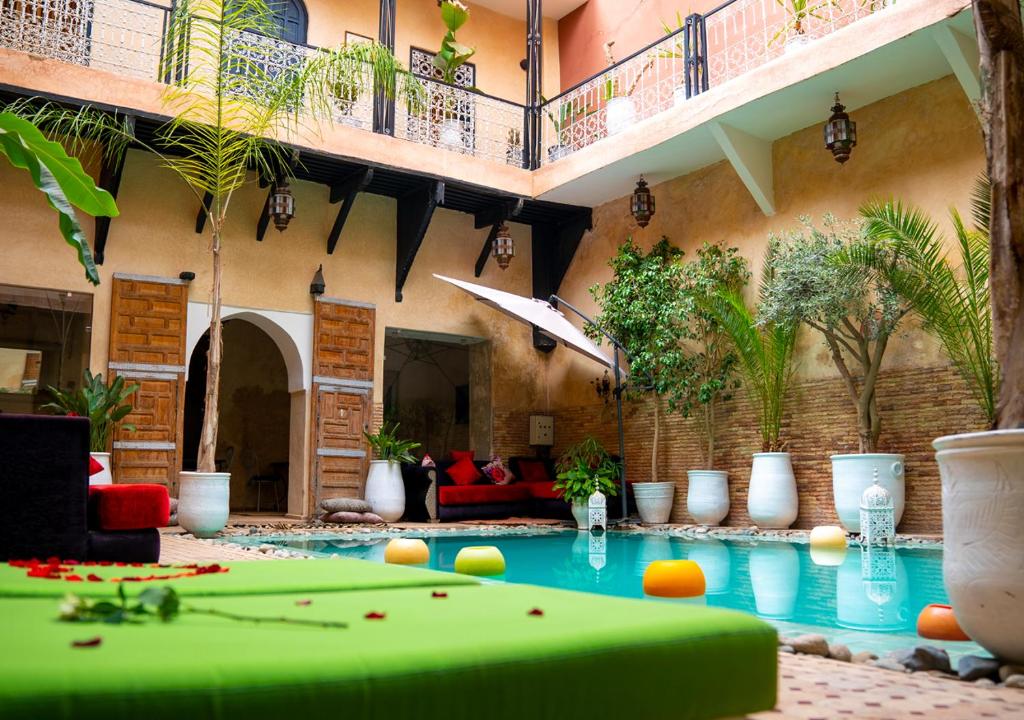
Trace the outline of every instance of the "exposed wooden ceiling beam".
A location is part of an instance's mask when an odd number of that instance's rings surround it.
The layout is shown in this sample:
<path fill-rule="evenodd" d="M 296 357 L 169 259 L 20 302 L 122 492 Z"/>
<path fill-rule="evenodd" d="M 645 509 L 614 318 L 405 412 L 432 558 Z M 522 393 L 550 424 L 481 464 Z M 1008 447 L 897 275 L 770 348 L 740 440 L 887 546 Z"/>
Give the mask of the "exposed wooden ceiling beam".
<path fill-rule="evenodd" d="M 402 302 L 402 290 L 424 237 L 435 209 L 444 201 L 444 181 L 431 180 L 398 198 L 396 276 L 395 302 Z"/>
<path fill-rule="evenodd" d="M 365 167 L 356 171 L 339 183 L 331 186 L 330 199 L 331 204 L 341 202 L 338 213 L 327 240 L 327 254 L 333 254 L 347 219 L 358 193 L 363 192 L 373 179 L 373 168 Z"/>

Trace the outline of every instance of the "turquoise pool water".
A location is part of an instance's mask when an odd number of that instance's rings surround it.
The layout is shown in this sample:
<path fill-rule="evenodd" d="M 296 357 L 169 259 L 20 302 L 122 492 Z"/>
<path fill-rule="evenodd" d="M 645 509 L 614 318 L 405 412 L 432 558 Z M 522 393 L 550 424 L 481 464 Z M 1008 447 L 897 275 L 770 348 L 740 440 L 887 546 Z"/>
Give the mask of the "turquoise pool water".
<path fill-rule="evenodd" d="M 661 559 L 692 559 L 702 566 L 707 581 L 706 605 L 746 611 L 775 624 L 783 634 L 818 632 L 857 651 L 867 649 L 878 653 L 925 642 L 915 635 L 916 618 L 924 605 L 948 601 L 942 579 L 942 549 L 935 547 L 864 550 L 850 546 L 837 565 L 819 564 L 807 545 L 784 542 L 680 538 L 665 535 L 611 532 L 600 538 L 574 531 L 554 531 L 526 534 L 472 534 L 427 531 L 403 533 L 407 537 L 422 537 L 431 548 L 431 568 L 452 572 L 457 550 L 466 545 L 496 545 L 504 552 L 507 568 L 505 581 L 627 597 L 642 597 L 642 574 L 649 562 Z M 383 562 L 384 546 L 395 534 L 357 534 L 285 535 L 270 537 L 235 538 L 231 541 L 257 545 L 266 543 L 323 557 L 334 555 Z M 984 652 L 972 643 L 932 643 L 946 648 L 954 656 Z"/>

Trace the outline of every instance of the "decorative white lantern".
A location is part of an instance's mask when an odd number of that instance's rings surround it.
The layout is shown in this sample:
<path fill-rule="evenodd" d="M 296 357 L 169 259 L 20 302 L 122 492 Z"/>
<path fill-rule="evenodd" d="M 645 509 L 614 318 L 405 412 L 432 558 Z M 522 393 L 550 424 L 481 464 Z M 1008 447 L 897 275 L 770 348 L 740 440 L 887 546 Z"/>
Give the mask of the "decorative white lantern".
<path fill-rule="evenodd" d="M 895 537 L 895 511 L 894 504 L 891 494 L 879 484 L 877 468 L 875 469 L 873 484 L 866 489 L 862 495 L 860 507 L 860 525 L 862 537 L 862 543 L 867 546 L 879 544 L 891 544 Z"/>
<path fill-rule="evenodd" d="M 606 499 L 605 495 L 598 490 L 595 490 L 588 499 L 588 508 L 589 526 L 592 532 L 596 528 L 600 527 L 602 531 L 606 530 L 607 524 L 607 518 Z"/>

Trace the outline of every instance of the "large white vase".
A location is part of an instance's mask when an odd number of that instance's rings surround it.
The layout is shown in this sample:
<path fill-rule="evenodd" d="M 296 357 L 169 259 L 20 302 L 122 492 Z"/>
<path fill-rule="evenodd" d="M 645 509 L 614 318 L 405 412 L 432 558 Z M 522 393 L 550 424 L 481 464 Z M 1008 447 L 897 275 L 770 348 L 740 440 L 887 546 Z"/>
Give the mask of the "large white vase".
<path fill-rule="evenodd" d="M 590 530 L 589 511 L 589 504 L 586 502 L 573 502 L 571 505 L 571 510 L 579 530 Z"/>
<path fill-rule="evenodd" d="M 229 514 L 230 473 L 216 472 L 212 473 L 190 472 L 179 472 L 178 517 L 178 524 L 196 537 L 205 538 L 211 537 L 224 528 L 228 520 Z"/>
<path fill-rule="evenodd" d="M 608 99 L 606 107 L 606 128 L 609 136 L 620 133 L 634 124 L 636 119 L 636 108 L 632 98 L 621 96 Z"/>
<path fill-rule="evenodd" d="M 761 528 L 788 528 L 796 520 L 798 512 L 798 495 L 790 454 L 786 452 L 754 453 L 748 493 L 748 513 L 753 523 Z"/>
<path fill-rule="evenodd" d="M 672 509 L 675 487 L 674 482 L 639 482 L 632 485 L 638 512 L 643 524 L 662 524 L 668 522 Z"/>
<path fill-rule="evenodd" d="M 800 567 L 799 554 L 790 543 L 776 541 L 760 543 L 749 552 L 749 572 L 757 615 L 762 617 L 781 620 L 791 618 L 795 611 L 797 598 L 799 593 Z"/>
<path fill-rule="evenodd" d="M 860 504 L 863 493 L 873 482 L 876 469 L 879 484 L 889 492 L 894 502 L 896 526 L 900 522 L 904 509 L 905 501 L 904 458 L 903 454 L 875 454 L 848 454 L 831 456 L 833 472 L 833 492 L 836 511 L 841 524 L 850 533 L 860 533 Z"/>
<path fill-rule="evenodd" d="M 1024 663 L 1024 549 L 1024 428 L 939 437 L 933 443 L 942 481 L 942 502 L 944 543 L 943 566 L 945 585 L 957 619 L 967 634 L 995 656 L 1010 663 Z"/>
<path fill-rule="evenodd" d="M 727 471 L 703 470 L 692 470 L 687 473 L 688 477 L 687 510 L 697 524 L 717 526 L 728 514 L 730 505 Z"/>
<path fill-rule="evenodd" d="M 695 561 L 700 567 L 706 579 L 706 595 L 715 595 L 728 592 L 730 586 L 731 568 L 731 558 L 729 549 L 723 542 L 714 538 L 706 537 L 687 546 L 687 559 Z"/>
<path fill-rule="evenodd" d="M 370 462 L 370 468 L 365 487 L 365 500 L 370 503 L 373 512 L 380 516 L 385 522 L 394 522 L 400 519 L 404 513 L 406 500 L 400 465 L 397 461 L 375 460 Z"/>
<path fill-rule="evenodd" d="M 110 470 L 111 454 L 103 452 L 90 452 L 90 456 L 103 467 L 103 470 L 89 477 L 89 486 L 107 485 L 112 484 L 112 475 Z"/>

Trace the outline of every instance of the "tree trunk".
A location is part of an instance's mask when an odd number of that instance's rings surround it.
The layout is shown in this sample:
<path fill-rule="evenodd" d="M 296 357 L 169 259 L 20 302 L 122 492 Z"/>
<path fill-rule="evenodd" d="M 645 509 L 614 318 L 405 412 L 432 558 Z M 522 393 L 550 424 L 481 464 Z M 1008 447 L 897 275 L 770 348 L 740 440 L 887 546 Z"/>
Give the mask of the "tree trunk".
<path fill-rule="evenodd" d="M 219 385 L 223 351 L 221 313 L 221 284 L 222 274 L 221 249 L 221 233 L 220 220 L 211 222 L 212 235 L 211 250 L 213 257 L 213 276 L 211 294 L 210 342 L 209 346 L 203 421 L 201 432 L 197 470 L 201 472 L 216 472 L 216 451 L 219 415 Z"/>
<path fill-rule="evenodd" d="M 991 241 L 991 288 L 995 352 L 1002 378 L 997 405 L 997 428 L 1024 428 L 1024 37 L 1019 0 L 974 0 L 973 5 L 981 58 L 986 122 L 982 124 L 985 131 L 988 172 L 992 188 L 990 229 Z"/>
<path fill-rule="evenodd" d="M 707 443 L 706 450 L 706 458 L 705 469 L 710 470 L 714 470 L 715 451 L 716 439 L 715 435 L 716 425 L 716 401 L 713 396 L 705 407 L 705 438 Z"/>
<path fill-rule="evenodd" d="M 660 415 L 661 411 L 660 404 L 660 396 L 654 393 L 654 404 L 652 450 L 651 481 L 658 482 L 658 449 L 660 429 Z"/>

